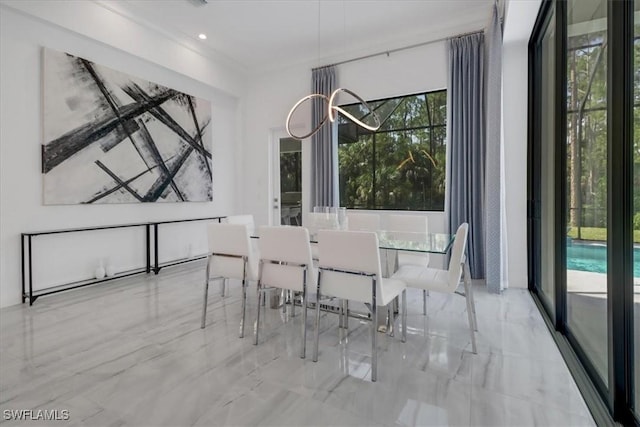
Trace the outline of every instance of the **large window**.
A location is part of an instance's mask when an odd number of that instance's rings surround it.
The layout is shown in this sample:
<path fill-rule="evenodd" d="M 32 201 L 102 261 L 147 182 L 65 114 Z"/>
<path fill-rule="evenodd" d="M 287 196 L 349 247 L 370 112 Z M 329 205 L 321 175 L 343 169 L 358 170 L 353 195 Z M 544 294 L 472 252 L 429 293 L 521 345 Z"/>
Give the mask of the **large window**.
<path fill-rule="evenodd" d="M 446 148 L 446 90 L 429 92 L 368 102 L 380 117 L 381 125 L 379 131 L 373 132 L 354 124 L 340 116 L 338 131 L 338 146 L 340 193 L 340 204 L 350 209 L 372 209 L 440 211 L 444 209 Z M 360 120 L 370 120 L 367 112 L 360 103 L 341 106 Z"/>

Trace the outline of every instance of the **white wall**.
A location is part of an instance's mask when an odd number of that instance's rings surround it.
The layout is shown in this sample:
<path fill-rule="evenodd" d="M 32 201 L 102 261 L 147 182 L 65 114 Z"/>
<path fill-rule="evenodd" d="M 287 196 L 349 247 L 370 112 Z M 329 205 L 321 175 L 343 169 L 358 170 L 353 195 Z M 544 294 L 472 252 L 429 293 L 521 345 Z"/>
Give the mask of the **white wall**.
<path fill-rule="evenodd" d="M 504 43 L 503 52 L 503 139 L 505 159 L 505 179 L 508 262 L 508 271 L 509 287 L 527 288 L 527 218 L 526 209 L 527 187 L 527 129 L 528 69 L 527 40 Z"/>
<path fill-rule="evenodd" d="M 0 6 L 0 173 L 0 307 L 20 302 L 20 233 L 40 230 L 225 215 L 238 211 L 236 180 L 237 166 L 241 161 L 236 153 L 242 137 L 241 116 L 243 106 L 240 101 L 244 87 L 243 74 L 222 65 L 92 2 L 3 2 Z M 98 63 L 211 101 L 214 169 L 214 201 L 210 203 L 190 203 L 48 206 L 42 205 L 42 183 L 40 149 L 42 142 L 42 46 L 78 55 Z M 60 283 L 90 277 L 95 268 L 97 260 L 110 258 L 122 269 L 142 259 L 143 236 L 141 232 L 117 233 L 97 232 L 90 238 L 76 234 L 34 239 L 35 275 L 38 286 Z M 166 226 L 162 236 L 165 242 L 171 242 L 171 248 L 165 248 L 161 255 L 165 259 L 186 254 L 189 249 L 198 252 L 202 245 L 202 240 L 193 241 L 198 235 L 198 227 L 192 226 L 181 230 Z M 13 8 L 24 8 L 27 13 Z"/>
<path fill-rule="evenodd" d="M 244 152 L 252 155 L 245 155 L 243 202 L 242 209 L 255 215 L 257 224 L 268 224 L 271 212 L 271 191 L 270 174 L 271 136 L 284 132 L 285 120 L 290 109 L 297 100 L 310 93 L 311 81 L 311 68 L 318 64 L 304 64 L 282 70 L 251 77 L 247 92 L 245 140 Z M 352 90 L 366 99 L 376 99 L 446 88 L 446 51 L 444 42 L 437 42 L 422 47 L 341 65 L 337 69 L 339 85 Z M 309 139 L 303 142 L 303 206 L 310 210 L 309 199 L 310 162 Z M 434 231 L 444 231 L 444 213 L 429 213 Z M 298 122 L 303 128 L 305 123 Z"/>
<path fill-rule="evenodd" d="M 509 287 L 527 288 L 527 215 L 526 210 L 527 188 L 527 120 L 528 98 L 528 41 L 542 0 L 510 0 L 507 5 L 504 34 L 503 57 L 503 142 L 505 157 L 505 186 L 507 231 L 508 273 Z"/>

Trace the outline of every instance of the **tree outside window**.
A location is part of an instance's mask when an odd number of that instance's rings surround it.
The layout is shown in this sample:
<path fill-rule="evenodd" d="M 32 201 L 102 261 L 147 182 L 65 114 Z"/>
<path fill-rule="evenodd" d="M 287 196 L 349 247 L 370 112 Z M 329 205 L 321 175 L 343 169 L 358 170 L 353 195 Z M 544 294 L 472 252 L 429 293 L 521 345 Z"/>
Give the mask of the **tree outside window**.
<path fill-rule="evenodd" d="M 368 102 L 381 119 L 381 128 L 373 132 L 356 125 L 340 116 L 338 128 L 338 144 L 340 205 L 352 209 L 434 211 L 444 211 L 446 148 L 446 89 Z M 369 111 L 363 108 L 361 103 L 341 106 L 362 121 L 371 122 Z"/>

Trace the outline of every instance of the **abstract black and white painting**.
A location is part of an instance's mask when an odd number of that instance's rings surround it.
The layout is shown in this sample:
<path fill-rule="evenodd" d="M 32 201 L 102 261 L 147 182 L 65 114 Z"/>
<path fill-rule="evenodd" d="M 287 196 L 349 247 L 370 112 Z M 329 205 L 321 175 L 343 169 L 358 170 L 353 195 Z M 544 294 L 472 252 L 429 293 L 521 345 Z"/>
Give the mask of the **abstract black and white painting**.
<path fill-rule="evenodd" d="M 44 204 L 74 204 L 212 201 L 211 103 L 207 101 L 94 63 L 80 57 L 44 48 L 44 92 L 42 169 L 44 176 Z"/>

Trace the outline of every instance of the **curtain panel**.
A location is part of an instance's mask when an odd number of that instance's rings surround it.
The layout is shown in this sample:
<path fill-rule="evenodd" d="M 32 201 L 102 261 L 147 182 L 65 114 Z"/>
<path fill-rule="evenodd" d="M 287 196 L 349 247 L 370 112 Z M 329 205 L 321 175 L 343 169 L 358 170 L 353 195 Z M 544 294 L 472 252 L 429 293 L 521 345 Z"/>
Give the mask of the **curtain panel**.
<path fill-rule="evenodd" d="M 506 231 L 505 216 L 503 211 L 504 203 L 504 163 L 501 140 L 502 129 L 501 118 L 502 52 L 502 31 L 497 4 L 494 4 L 491 22 L 486 31 L 487 56 L 486 65 L 486 170 L 486 283 L 490 292 L 500 292 L 506 284 Z"/>
<path fill-rule="evenodd" d="M 472 279 L 485 279 L 485 152 L 485 130 L 484 55 L 484 34 L 478 33 L 466 36 L 450 39 L 448 43 L 449 57 L 449 80 L 448 84 L 450 101 L 449 144 L 450 149 L 448 183 L 449 188 L 447 205 L 449 233 L 453 234 L 461 223 L 465 222 L 469 223 L 469 231 L 467 251 Z"/>
<path fill-rule="evenodd" d="M 312 138 L 311 143 L 311 200 L 312 206 L 338 206 L 338 184 L 337 143 L 336 126 L 328 121 L 327 101 L 317 98 L 313 98 L 312 105 L 311 129 L 315 129 L 323 120 L 327 121 Z M 312 93 L 325 94 L 328 98 L 336 88 L 336 71 L 334 66 L 312 69 Z"/>

